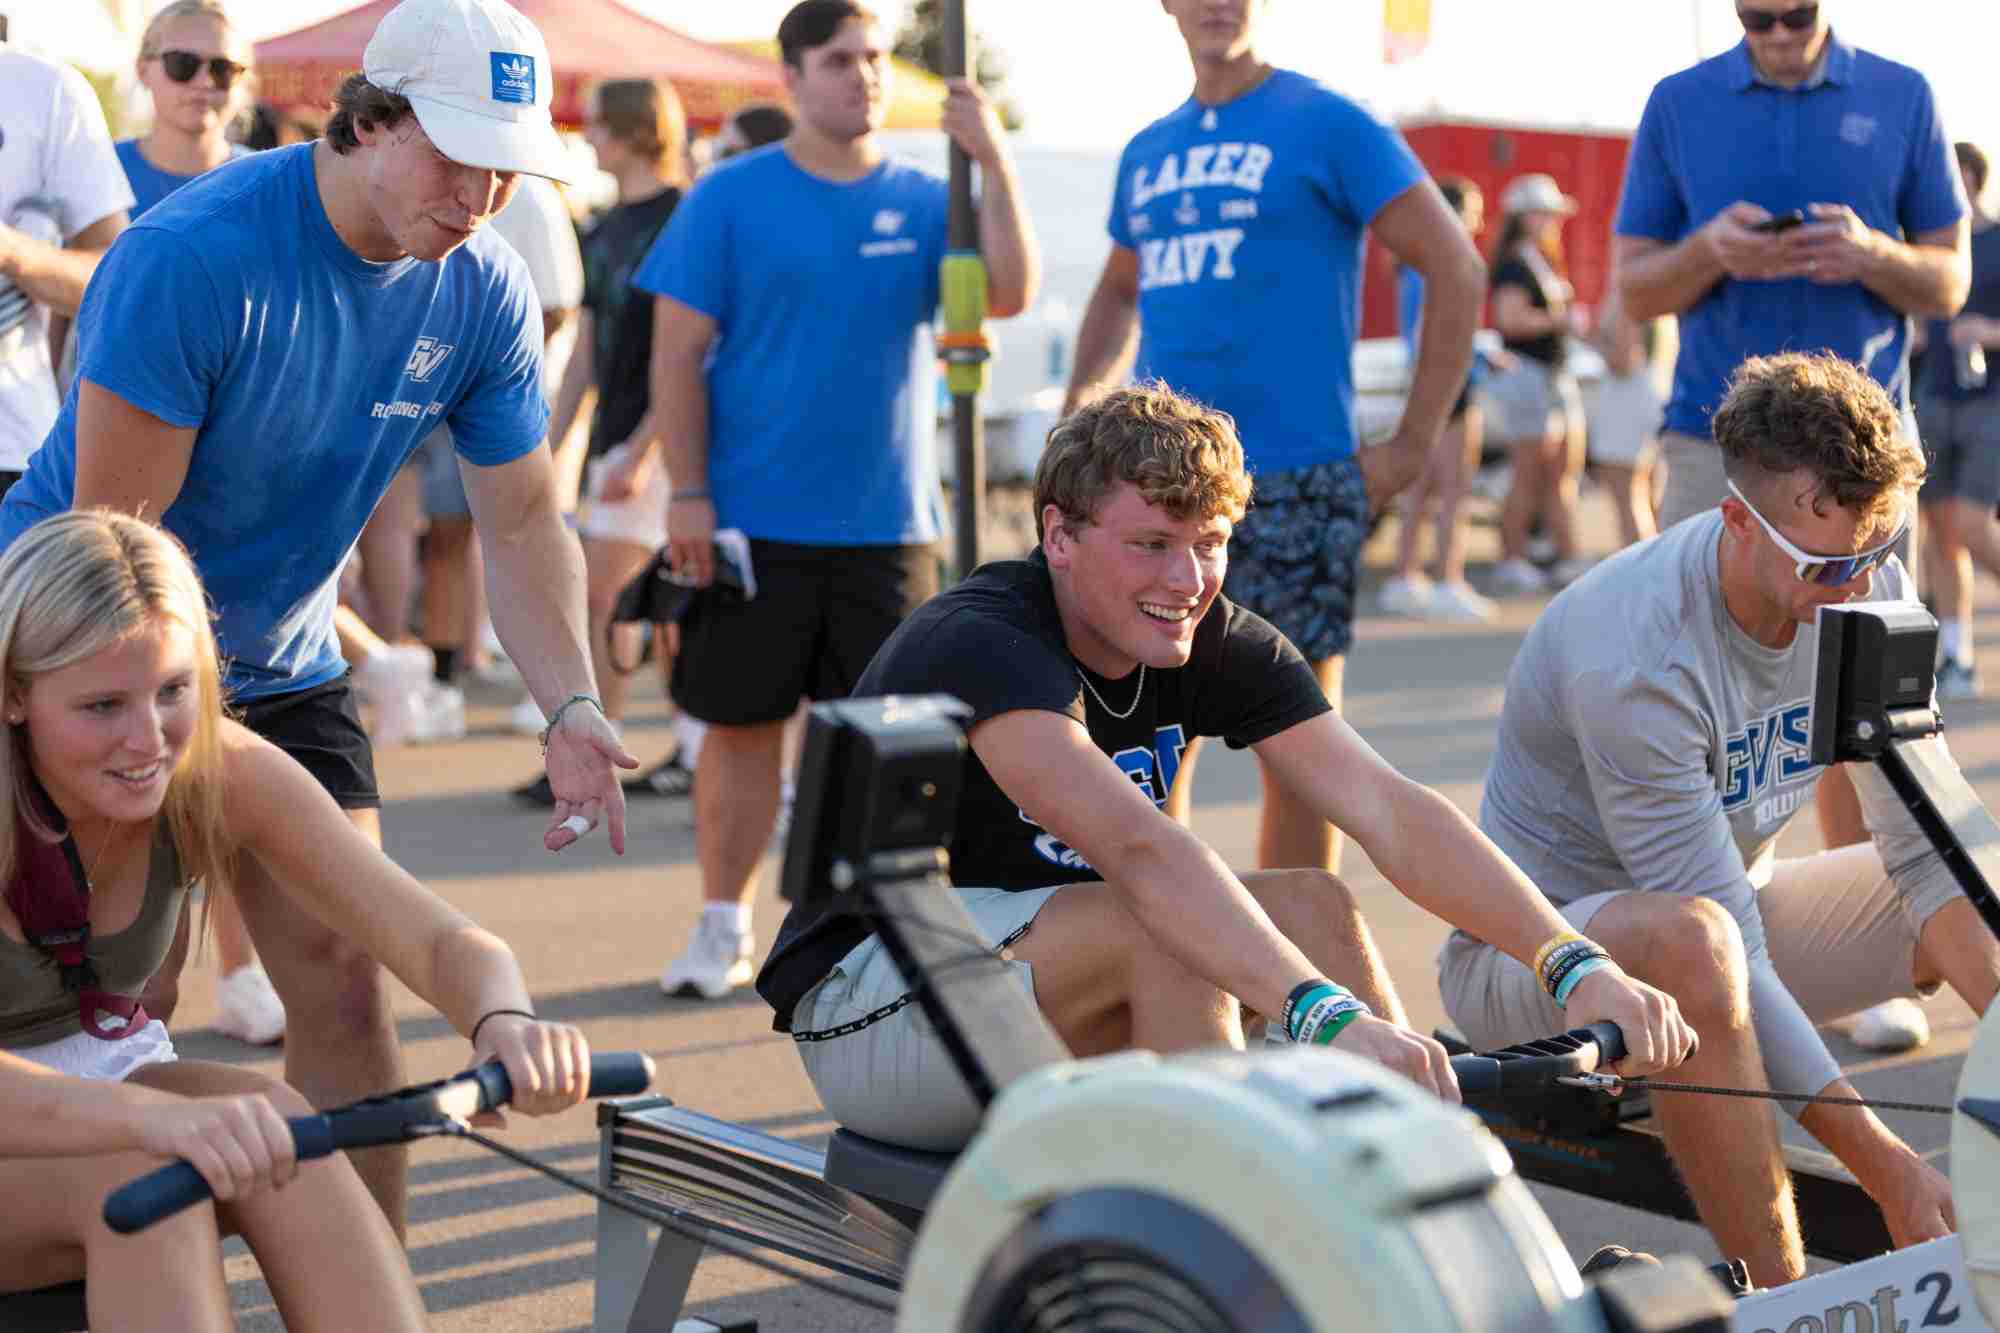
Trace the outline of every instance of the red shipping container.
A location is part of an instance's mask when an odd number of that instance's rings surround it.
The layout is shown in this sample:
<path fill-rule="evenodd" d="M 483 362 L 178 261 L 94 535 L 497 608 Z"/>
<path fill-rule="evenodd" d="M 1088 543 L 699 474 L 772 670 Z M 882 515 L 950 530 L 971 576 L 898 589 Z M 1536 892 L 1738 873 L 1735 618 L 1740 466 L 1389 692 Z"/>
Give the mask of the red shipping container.
<path fill-rule="evenodd" d="M 1575 130 L 1440 118 L 1415 118 L 1399 126 L 1414 153 L 1432 173 L 1464 176 L 1479 186 L 1485 198 L 1487 226 L 1478 243 L 1487 257 L 1500 227 L 1499 195 L 1516 176 L 1537 172 L 1549 174 L 1580 206 L 1563 231 L 1565 257 L 1578 302 L 1594 311 L 1602 306 L 1609 280 L 1611 236 L 1630 142 L 1630 133 L 1605 130 Z M 1392 258 L 1371 242 L 1364 279 L 1362 337 L 1394 337 L 1398 332 Z"/>

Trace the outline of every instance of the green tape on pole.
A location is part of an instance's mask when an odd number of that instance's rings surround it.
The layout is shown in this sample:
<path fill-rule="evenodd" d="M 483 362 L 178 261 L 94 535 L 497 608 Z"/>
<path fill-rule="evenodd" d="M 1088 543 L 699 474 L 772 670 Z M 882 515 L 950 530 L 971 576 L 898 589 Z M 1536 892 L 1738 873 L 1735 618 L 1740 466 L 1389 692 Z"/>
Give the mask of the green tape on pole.
<path fill-rule="evenodd" d="M 978 251 L 950 251 L 941 262 L 941 282 L 945 328 L 939 339 L 939 351 L 947 366 L 947 387 L 953 396 L 975 395 L 985 390 L 986 364 L 992 353 L 984 327 L 988 307 L 987 270 Z"/>

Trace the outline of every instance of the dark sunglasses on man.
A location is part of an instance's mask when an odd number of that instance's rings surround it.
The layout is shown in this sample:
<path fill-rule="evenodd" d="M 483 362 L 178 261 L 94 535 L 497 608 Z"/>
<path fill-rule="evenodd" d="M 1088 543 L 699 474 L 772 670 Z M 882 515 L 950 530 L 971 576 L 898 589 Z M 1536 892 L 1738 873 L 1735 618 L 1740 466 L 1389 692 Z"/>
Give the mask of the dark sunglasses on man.
<path fill-rule="evenodd" d="M 1793 32 L 1808 31 L 1817 24 L 1819 4 L 1810 4 L 1782 12 L 1750 8 L 1738 9 L 1739 20 L 1746 31 L 1758 34 L 1767 33 L 1780 24 Z"/>
<path fill-rule="evenodd" d="M 184 84 L 190 82 L 205 65 L 216 88 L 227 92 L 239 76 L 246 72 L 247 67 L 220 56 L 204 57 L 192 52 L 177 50 L 165 50 L 157 54 L 164 72 L 172 82 Z"/>

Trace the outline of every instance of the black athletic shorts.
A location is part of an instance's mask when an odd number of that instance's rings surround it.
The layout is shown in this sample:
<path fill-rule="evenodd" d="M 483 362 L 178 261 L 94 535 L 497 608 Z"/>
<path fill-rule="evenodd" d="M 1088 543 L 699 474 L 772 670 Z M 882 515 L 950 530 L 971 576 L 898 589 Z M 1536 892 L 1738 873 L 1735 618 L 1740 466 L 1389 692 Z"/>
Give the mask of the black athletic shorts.
<path fill-rule="evenodd" d="M 746 726 L 786 720 L 802 698 L 829 700 L 847 697 L 879 647 L 904 618 L 938 590 L 937 556 L 933 546 L 809 546 L 752 539 L 749 544 L 756 595 L 749 603 L 708 592 L 697 597 L 682 621 L 681 647 L 674 666 L 672 693 L 679 708 L 700 721 L 723 726 Z"/>
<path fill-rule="evenodd" d="M 266 739 L 303 765 L 343 809 L 375 809 L 381 802 L 371 743 L 360 719 L 357 703 L 347 675 L 303 690 L 249 700 L 239 705 L 239 720 L 252 731 Z"/>

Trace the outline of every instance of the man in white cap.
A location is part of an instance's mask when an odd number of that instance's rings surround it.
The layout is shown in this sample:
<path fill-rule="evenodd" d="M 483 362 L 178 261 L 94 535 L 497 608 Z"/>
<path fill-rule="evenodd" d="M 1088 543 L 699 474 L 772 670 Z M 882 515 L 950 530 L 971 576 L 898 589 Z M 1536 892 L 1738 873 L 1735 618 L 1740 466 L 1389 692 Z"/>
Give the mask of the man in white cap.
<path fill-rule="evenodd" d="M 0 509 L 0 547 L 49 513 L 97 504 L 154 518 L 188 545 L 215 605 L 233 701 L 253 729 L 303 762 L 360 827 L 379 841 L 379 792 L 332 625 L 337 571 L 379 498 L 419 441 L 439 423 L 449 424 L 486 554 L 496 629 L 551 722 L 543 737 L 556 803 L 543 845 L 560 851 L 606 817 L 614 849 L 623 851 L 623 802 L 614 766 L 634 767 L 598 710 L 586 640 L 581 554 L 557 512 L 541 386 L 541 318 L 525 263 L 484 225 L 508 203 L 523 173 L 563 179 L 566 159 L 547 112 L 554 77 L 541 34 L 501 0 L 407 0 L 382 19 L 358 73 L 341 86 L 324 140 L 249 157 L 176 192 L 111 247 L 81 307 L 79 373 L 51 435 Z M 286 1077 L 319 1106 L 374 1094 L 405 1080 L 380 970 L 360 941 L 343 939 L 286 909 L 269 867 L 246 858 L 232 885 L 289 1015 Z M 394 1225 L 402 1227 L 406 1183 L 401 1153 L 372 1153 L 355 1162 Z M 176 960 L 148 1007 L 170 1009 Z"/>

